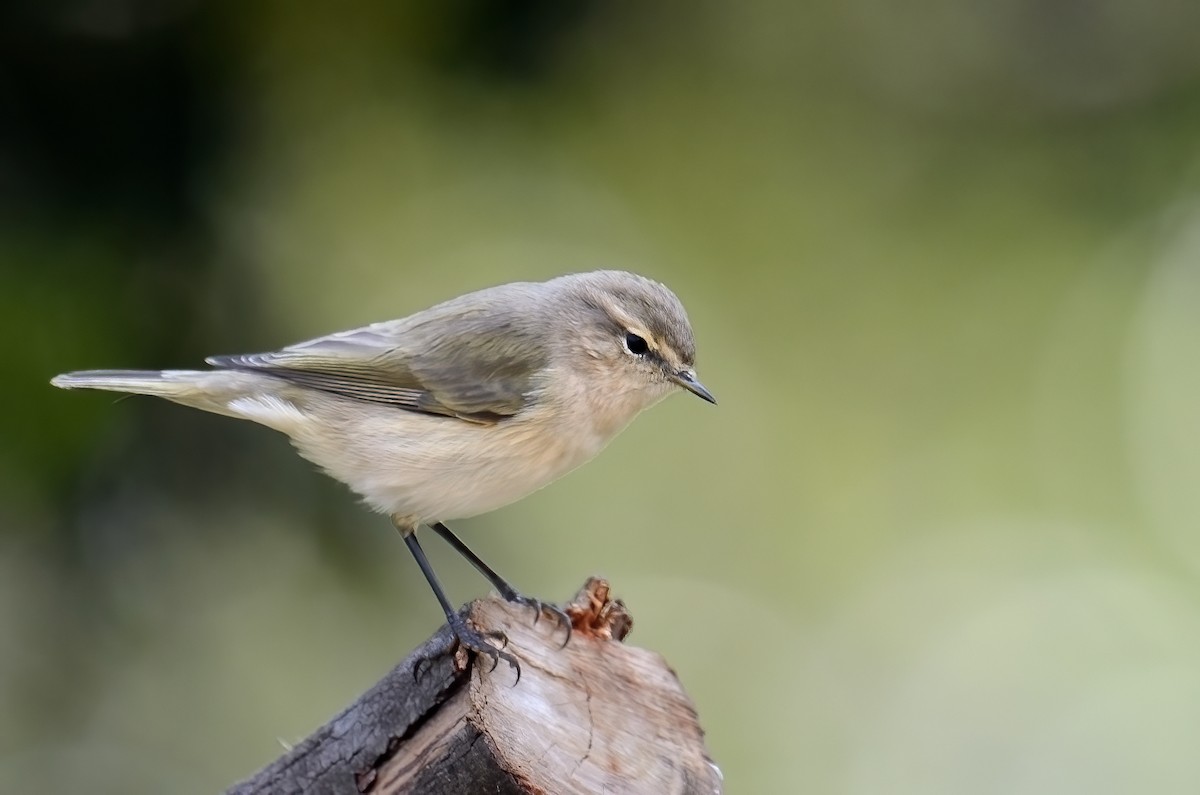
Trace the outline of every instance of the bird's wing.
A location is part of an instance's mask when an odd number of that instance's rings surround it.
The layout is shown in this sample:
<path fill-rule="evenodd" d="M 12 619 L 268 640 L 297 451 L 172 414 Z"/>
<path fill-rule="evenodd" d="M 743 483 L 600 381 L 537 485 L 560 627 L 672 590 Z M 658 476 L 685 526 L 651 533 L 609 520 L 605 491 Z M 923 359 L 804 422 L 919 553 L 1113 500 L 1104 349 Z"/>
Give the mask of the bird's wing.
<path fill-rule="evenodd" d="M 544 341 L 536 338 L 519 319 L 496 312 L 457 314 L 451 320 L 429 312 L 409 318 L 376 324 L 307 341 L 270 353 L 209 357 L 208 363 L 219 368 L 266 372 L 296 384 L 361 401 L 393 405 L 406 410 L 456 417 L 477 422 L 495 422 L 521 411 L 536 388 L 535 375 L 545 366 Z"/>

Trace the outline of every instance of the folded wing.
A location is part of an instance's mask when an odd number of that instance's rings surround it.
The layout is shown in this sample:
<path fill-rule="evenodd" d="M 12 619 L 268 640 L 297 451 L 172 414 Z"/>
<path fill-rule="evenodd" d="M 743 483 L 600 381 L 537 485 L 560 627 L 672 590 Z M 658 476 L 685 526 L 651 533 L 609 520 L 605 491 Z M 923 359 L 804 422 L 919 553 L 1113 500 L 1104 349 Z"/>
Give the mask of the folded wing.
<path fill-rule="evenodd" d="M 211 357 L 207 361 L 216 368 L 261 371 L 302 386 L 360 401 L 392 405 L 401 409 L 488 423 L 512 416 L 525 407 L 536 387 L 536 374 L 546 366 L 545 345 L 516 318 L 494 313 L 453 317 L 453 323 L 442 317 L 413 318 L 376 324 L 299 343 L 275 352 Z"/>

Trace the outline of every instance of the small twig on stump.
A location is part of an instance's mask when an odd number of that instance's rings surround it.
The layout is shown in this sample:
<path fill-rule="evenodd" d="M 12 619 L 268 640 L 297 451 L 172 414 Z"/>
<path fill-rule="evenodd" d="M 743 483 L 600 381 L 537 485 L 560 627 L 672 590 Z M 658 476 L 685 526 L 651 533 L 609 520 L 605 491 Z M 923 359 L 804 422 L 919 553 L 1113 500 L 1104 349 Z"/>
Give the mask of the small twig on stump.
<path fill-rule="evenodd" d="M 469 795 L 477 793 L 580 795 L 599 793 L 714 795 L 721 792 L 721 774 L 707 754 L 695 711 L 672 670 L 659 655 L 620 643 L 633 624 L 621 601 L 610 600 L 608 583 L 593 577 L 566 609 L 575 627 L 568 647 L 560 649 L 562 630 L 552 619 L 533 623 L 530 610 L 493 597 L 467 605 L 464 615 L 482 631 L 503 631 L 509 640 L 506 650 L 520 661 L 521 679 L 514 687 L 515 673 L 504 663 L 492 670 L 454 650 L 448 628 L 444 627 L 341 714 L 257 774 L 229 790 L 229 795 L 305 794 L 342 795 L 417 793 L 421 795 Z"/>

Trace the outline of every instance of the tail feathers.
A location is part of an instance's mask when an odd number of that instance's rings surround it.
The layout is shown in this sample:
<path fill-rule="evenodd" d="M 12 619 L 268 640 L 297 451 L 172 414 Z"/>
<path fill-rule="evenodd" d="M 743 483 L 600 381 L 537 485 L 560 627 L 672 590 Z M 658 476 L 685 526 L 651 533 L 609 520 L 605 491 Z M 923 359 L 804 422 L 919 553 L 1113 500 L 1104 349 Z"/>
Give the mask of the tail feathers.
<path fill-rule="evenodd" d="M 50 384 L 65 389 L 94 389 L 155 396 L 204 410 L 229 416 L 243 416 L 230 408 L 230 402 L 247 393 L 244 379 L 232 378 L 220 371 L 171 370 L 163 371 L 112 370 L 95 370 L 67 373 L 54 377 Z"/>
<path fill-rule="evenodd" d="M 50 383 L 55 386 L 66 389 L 96 389 L 168 397 L 178 396 L 195 390 L 200 382 L 211 374 L 201 371 L 183 371 L 92 370 L 67 373 L 55 376 Z"/>
<path fill-rule="evenodd" d="M 295 404 L 289 395 L 278 392 L 285 383 L 268 375 L 236 370 L 177 370 L 155 371 L 121 370 L 92 370 L 61 374 L 51 379 L 51 385 L 66 389 L 94 389 L 155 396 L 207 411 L 241 419 L 249 419 L 275 429 L 290 433 L 307 419 L 304 411 Z"/>

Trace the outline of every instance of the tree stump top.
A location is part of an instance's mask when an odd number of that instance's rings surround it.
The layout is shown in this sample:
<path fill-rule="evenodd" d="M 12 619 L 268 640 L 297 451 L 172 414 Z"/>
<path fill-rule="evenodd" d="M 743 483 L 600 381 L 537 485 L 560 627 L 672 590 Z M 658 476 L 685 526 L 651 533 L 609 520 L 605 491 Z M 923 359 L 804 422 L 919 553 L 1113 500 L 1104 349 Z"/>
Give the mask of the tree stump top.
<path fill-rule="evenodd" d="M 467 618 L 481 631 L 503 631 L 509 640 L 505 650 L 520 662 L 521 678 L 503 661 L 496 667 L 456 651 L 446 627 L 411 655 L 352 706 L 289 753 L 229 792 L 244 795 L 267 793 L 429 793 L 549 793 L 567 795 L 602 793 L 714 795 L 721 792 L 721 774 L 707 753 L 695 710 L 672 670 L 658 654 L 620 643 L 633 624 L 623 604 L 610 598 L 607 582 L 592 578 L 567 608 L 574 627 L 569 645 L 561 647 L 565 631 L 551 619 L 534 623 L 532 610 L 492 597 L 465 607 Z"/>

